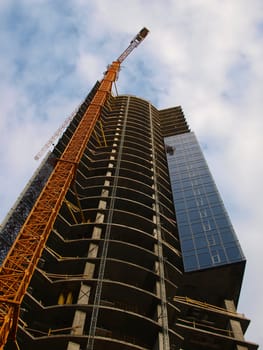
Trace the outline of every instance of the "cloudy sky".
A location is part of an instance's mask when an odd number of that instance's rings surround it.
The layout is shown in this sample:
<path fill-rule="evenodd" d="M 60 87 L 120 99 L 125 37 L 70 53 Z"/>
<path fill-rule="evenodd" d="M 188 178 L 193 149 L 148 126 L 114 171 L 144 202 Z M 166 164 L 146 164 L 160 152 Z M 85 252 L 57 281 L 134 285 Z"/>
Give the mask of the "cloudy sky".
<path fill-rule="evenodd" d="M 181 104 L 192 129 L 198 137 L 235 228 L 248 261 L 239 307 L 239 311 L 253 320 L 245 338 L 263 345 L 262 326 L 263 297 L 262 217 L 263 140 L 262 136 L 263 84 L 263 0 L 54 0 L 0 0 L 0 7 L 0 182 L 0 222 L 6 214 L 38 165 L 33 157 L 48 140 L 65 119 L 84 98 L 97 79 L 101 79 L 106 66 L 116 58 L 128 44 L 134 35 L 145 25 L 152 32 L 138 49 L 124 62 L 117 86 L 120 94 L 132 94 L 151 100 L 159 109 Z"/>

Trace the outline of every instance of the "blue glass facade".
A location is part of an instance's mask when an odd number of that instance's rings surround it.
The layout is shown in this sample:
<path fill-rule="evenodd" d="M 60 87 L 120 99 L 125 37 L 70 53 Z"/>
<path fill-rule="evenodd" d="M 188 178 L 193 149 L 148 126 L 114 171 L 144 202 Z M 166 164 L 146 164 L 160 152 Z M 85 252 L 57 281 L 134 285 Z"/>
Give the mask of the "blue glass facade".
<path fill-rule="evenodd" d="M 177 221 L 185 272 L 189 272 L 242 261 L 245 260 L 244 256 L 226 211 L 194 133 L 188 131 L 187 133 L 166 137 L 165 142 L 169 149 L 173 148 L 174 152 L 168 152 L 167 156 Z"/>

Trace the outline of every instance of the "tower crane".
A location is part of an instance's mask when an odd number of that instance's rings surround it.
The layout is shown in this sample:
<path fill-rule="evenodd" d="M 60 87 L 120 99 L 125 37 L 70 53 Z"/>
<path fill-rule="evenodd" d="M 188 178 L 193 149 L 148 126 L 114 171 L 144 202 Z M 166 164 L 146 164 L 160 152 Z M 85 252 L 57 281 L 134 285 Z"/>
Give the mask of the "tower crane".
<path fill-rule="evenodd" d="M 51 174 L 14 242 L 0 269 L 0 350 L 3 350 L 8 338 L 15 341 L 21 304 L 29 284 L 34 271 L 40 258 L 60 208 L 67 192 L 75 176 L 75 172 L 96 123 L 100 116 L 100 112 L 106 101 L 108 96 L 111 92 L 112 85 L 117 79 L 121 64 L 130 53 L 144 40 L 148 33 L 148 29 L 144 27 L 132 40 L 126 50 L 114 61 L 108 67 L 92 100 L 63 153 L 57 162 Z"/>

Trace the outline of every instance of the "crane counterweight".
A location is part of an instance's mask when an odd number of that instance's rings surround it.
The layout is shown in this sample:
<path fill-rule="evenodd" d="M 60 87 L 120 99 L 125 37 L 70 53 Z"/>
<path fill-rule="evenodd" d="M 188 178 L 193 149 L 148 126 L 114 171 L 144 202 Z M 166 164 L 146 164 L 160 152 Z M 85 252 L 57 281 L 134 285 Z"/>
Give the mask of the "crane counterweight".
<path fill-rule="evenodd" d="M 137 41 L 139 43 L 146 37 L 149 31 L 145 26 L 134 38 L 131 42 L 131 44 L 135 41 Z"/>

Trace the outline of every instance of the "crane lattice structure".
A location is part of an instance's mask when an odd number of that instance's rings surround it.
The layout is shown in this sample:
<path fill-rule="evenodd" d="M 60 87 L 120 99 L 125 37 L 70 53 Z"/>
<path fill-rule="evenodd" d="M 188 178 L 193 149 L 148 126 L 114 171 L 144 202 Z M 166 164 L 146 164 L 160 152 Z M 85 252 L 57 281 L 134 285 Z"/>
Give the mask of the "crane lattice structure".
<path fill-rule="evenodd" d="M 108 67 L 96 93 L 62 155 L 58 160 L 42 191 L 39 196 L 7 255 L 0 270 L 0 350 L 3 350 L 8 338 L 15 340 L 18 324 L 21 303 L 28 287 L 32 276 L 39 260 L 67 191 L 75 177 L 76 168 L 77 168 L 96 123 L 100 116 L 101 108 L 104 106 L 111 91 L 112 85 L 117 79 L 121 64 L 124 60 L 132 51 L 136 47 L 141 43 L 148 33 L 148 29 L 143 28 L 134 38 L 126 50 Z"/>
<path fill-rule="evenodd" d="M 78 109 L 79 109 L 80 105 L 71 113 L 71 115 L 66 118 L 62 124 L 50 138 L 48 141 L 35 156 L 34 158 L 35 160 L 39 160 L 47 151 L 49 147 L 50 147 L 54 144 L 56 140 L 62 133 L 65 129 L 70 123 L 73 119 L 77 113 Z"/>

